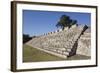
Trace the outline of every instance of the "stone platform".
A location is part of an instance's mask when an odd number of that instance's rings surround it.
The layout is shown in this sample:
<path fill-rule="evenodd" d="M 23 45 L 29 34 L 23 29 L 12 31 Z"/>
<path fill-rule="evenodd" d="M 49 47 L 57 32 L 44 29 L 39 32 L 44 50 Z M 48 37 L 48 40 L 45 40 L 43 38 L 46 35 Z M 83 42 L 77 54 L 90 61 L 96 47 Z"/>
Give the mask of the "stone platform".
<path fill-rule="evenodd" d="M 43 35 L 39 36 L 35 38 L 34 38 L 28 42 L 26 44 L 33 47 L 45 52 L 58 56 L 62 58 L 66 58 L 72 56 L 76 54 L 80 54 L 88 56 L 90 56 L 91 51 L 90 50 L 91 42 L 90 40 L 91 36 L 90 32 L 87 32 L 88 28 L 86 25 L 82 26 L 78 26 L 74 25 L 69 29 L 70 28 L 65 28 L 64 30 L 60 29 L 56 31 L 52 32 L 46 33 Z"/>

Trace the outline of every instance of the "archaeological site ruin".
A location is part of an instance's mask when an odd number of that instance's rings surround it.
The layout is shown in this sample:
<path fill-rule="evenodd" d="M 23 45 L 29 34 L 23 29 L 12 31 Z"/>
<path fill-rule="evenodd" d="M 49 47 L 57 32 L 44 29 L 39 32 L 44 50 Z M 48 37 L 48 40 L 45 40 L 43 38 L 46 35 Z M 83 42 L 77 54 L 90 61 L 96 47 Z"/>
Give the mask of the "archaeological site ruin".
<path fill-rule="evenodd" d="M 70 28 L 64 28 L 64 30 L 60 29 L 56 31 L 51 32 L 43 34 L 44 35 L 38 36 L 36 37 L 31 39 L 31 40 L 26 43 L 26 44 L 30 46 L 38 49 L 47 53 L 60 57 L 66 59 L 64 58 L 68 59 L 66 58 L 73 56 L 77 54 L 83 55 L 91 57 L 91 28 L 86 25 L 82 25 L 76 26 L 78 25 L 74 25 Z"/>

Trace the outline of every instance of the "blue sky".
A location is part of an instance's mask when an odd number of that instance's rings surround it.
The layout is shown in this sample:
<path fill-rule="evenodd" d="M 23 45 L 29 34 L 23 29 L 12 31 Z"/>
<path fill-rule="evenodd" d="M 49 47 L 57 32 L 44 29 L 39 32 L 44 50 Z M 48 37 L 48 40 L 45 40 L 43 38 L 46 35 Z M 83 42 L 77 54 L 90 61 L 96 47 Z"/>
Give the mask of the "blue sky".
<path fill-rule="evenodd" d="M 90 26 L 91 22 L 90 18 L 91 20 L 91 14 L 90 13 L 86 13 L 72 12 L 60 12 L 46 11 L 41 11 L 27 10 L 23 10 L 23 33 L 25 34 L 29 34 L 30 36 L 39 35 L 43 34 L 44 33 L 50 32 L 58 29 L 57 28 L 56 26 L 55 26 L 59 20 L 62 15 L 66 15 L 70 16 L 70 18 L 78 21 L 78 24 L 86 24 Z"/>

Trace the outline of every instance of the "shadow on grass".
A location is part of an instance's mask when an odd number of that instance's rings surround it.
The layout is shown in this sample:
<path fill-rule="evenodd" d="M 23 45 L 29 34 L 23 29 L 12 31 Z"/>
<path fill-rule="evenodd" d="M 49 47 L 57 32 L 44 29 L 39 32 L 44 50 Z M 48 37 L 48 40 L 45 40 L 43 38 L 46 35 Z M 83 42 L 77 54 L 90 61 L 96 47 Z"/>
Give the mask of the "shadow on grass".
<path fill-rule="evenodd" d="M 76 55 L 69 57 L 68 56 L 68 60 L 81 60 L 92 59 L 90 58 L 92 57 L 83 55 L 77 54 Z"/>

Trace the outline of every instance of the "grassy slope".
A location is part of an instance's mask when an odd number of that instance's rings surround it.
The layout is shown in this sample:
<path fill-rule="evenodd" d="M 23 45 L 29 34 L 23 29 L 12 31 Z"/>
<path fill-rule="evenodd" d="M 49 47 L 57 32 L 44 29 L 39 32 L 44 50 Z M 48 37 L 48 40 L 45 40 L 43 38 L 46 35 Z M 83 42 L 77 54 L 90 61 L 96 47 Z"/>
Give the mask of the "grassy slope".
<path fill-rule="evenodd" d="M 46 61 L 54 61 L 67 60 L 79 60 L 86 59 L 90 59 L 90 57 L 85 56 L 81 55 L 77 55 L 70 57 L 67 59 L 63 59 L 59 57 L 46 53 L 35 48 L 31 47 L 27 45 L 24 45 L 23 48 L 23 62 L 33 62 Z"/>

